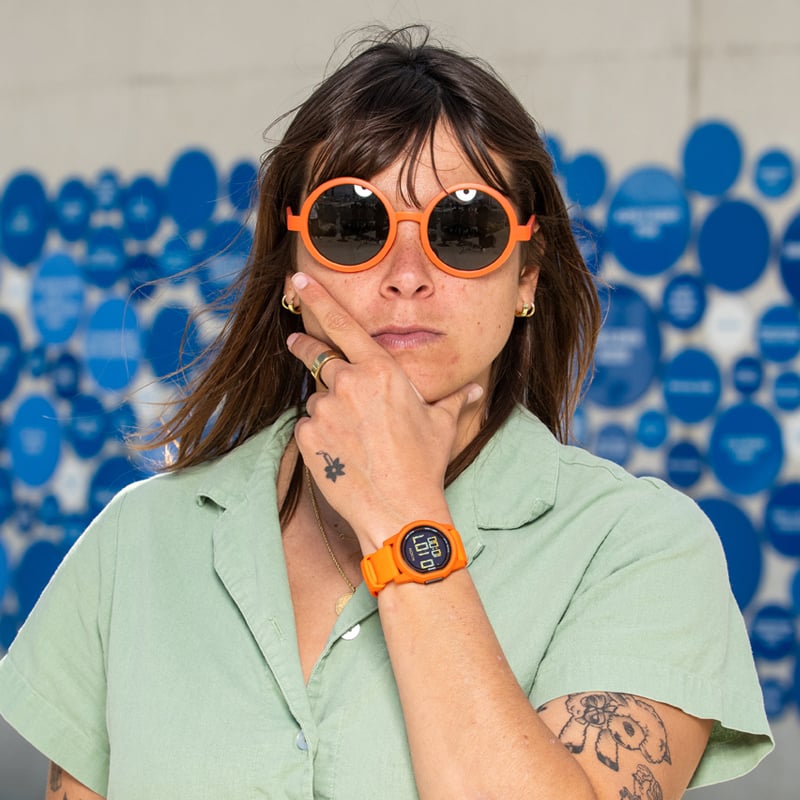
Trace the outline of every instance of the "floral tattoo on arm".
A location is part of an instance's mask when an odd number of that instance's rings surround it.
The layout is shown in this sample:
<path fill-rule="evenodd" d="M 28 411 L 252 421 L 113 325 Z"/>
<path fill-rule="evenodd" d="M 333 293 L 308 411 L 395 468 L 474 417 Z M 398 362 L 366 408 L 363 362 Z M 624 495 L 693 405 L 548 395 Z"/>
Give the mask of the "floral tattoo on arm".
<path fill-rule="evenodd" d="M 62 778 L 63 770 L 58 765 L 51 763 L 49 771 L 49 787 L 50 791 L 56 791 L 62 787 Z"/>
<path fill-rule="evenodd" d="M 654 707 L 630 694 L 609 693 L 580 693 L 567 695 L 566 707 L 570 717 L 559 732 L 559 739 L 570 752 L 577 754 L 592 746 L 599 761 L 614 771 L 619 771 L 620 748 L 630 751 L 638 751 L 649 764 L 672 764 L 665 727 Z M 620 790 L 620 800 L 663 800 L 662 788 L 646 764 L 639 764 L 632 776 L 632 787 Z"/>
<path fill-rule="evenodd" d="M 633 785 L 632 791 L 627 788 L 623 788 L 620 792 L 620 800 L 663 800 L 663 793 L 660 785 L 647 766 L 640 764 L 632 775 Z"/>

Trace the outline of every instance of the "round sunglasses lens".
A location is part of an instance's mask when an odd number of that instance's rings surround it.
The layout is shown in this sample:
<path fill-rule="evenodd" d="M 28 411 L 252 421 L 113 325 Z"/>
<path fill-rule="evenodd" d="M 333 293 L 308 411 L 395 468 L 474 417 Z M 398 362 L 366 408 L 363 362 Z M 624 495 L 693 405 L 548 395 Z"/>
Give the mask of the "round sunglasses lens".
<path fill-rule="evenodd" d="M 344 184 L 331 187 L 318 197 L 311 208 L 308 223 L 310 237 L 320 254 L 329 260 L 343 266 L 357 266 L 366 262 L 375 256 L 385 243 L 389 229 L 389 220 L 387 211 L 380 199 L 370 189 L 354 184 Z"/>
<path fill-rule="evenodd" d="M 467 272 L 483 269 L 495 262 L 504 251 L 510 236 L 510 220 L 504 208 L 493 196 L 476 189 L 459 189 L 447 195 L 435 207 L 430 216 L 428 226 L 428 236 L 431 246 L 441 261 L 453 268 Z"/>

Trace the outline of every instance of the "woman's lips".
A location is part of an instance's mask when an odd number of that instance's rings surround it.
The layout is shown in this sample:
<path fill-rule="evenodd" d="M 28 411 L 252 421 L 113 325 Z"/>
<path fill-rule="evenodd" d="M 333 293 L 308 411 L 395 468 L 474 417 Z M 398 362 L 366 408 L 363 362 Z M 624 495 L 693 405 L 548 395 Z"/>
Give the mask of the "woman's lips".
<path fill-rule="evenodd" d="M 419 328 L 388 328 L 372 334 L 372 338 L 387 350 L 401 350 L 417 348 L 429 344 L 443 336 L 440 332 L 431 329 Z"/>

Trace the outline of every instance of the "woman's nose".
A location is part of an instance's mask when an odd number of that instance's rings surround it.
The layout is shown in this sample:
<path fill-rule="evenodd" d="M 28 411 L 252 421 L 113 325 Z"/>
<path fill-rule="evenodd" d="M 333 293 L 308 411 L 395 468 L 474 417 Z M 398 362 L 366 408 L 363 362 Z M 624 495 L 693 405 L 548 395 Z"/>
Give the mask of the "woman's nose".
<path fill-rule="evenodd" d="M 414 296 L 425 296 L 433 290 L 433 277 L 436 269 L 429 259 L 422 245 L 420 223 L 415 220 L 402 220 L 398 222 L 396 238 L 384 260 L 387 268 L 382 284 L 382 289 L 393 295 Z"/>

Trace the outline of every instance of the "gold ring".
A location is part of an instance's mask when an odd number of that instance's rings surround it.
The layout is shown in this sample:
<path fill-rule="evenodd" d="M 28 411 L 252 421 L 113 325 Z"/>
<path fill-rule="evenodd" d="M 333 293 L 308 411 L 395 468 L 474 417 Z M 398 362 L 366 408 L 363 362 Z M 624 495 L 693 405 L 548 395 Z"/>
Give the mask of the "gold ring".
<path fill-rule="evenodd" d="M 311 375 L 314 380 L 319 380 L 326 389 L 328 386 L 320 375 L 320 371 L 325 364 L 332 360 L 338 359 L 345 360 L 343 354 L 336 350 L 328 349 L 319 354 L 315 359 L 309 368 Z"/>

